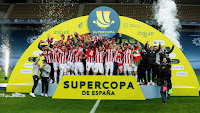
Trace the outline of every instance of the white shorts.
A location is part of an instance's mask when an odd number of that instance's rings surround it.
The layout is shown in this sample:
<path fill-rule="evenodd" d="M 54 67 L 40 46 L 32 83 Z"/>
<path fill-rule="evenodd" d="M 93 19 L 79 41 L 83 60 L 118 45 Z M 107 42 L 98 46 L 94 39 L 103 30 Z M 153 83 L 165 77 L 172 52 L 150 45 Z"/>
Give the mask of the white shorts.
<path fill-rule="evenodd" d="M 59 64 L 60 63 L 54 62 L 53 65 L 54 70 L 58 70 Z"/>
<path fill-rule="evenodd" d="M 74 71 L 74 69 L 75 67 L 73 62 L 67 62 L 67 68 L 73 71 Z"/>
<path fill-rule="evenodd" d="M 132 71 L 132 67 L 130 67 L 128 63 L 123 63 L 123 67 L 124 73 L 126 71 L 130 71 L 128 72 Z"/>
<path fill-rule="evenodd" d="M 112 62 L 105 62 L 105 71 L 109 71 L 110 69 L 110 72 L 114 70 L 114 63 Z"/>
<path fill-rule="evenodd" d="M 94 65 L 95 67 L 94 63 L 92 63 L 86 62 L 86 71 L 90 71 L 91 68 L 92 70 L 93 72 L 94 70 Z"/>
<path fill-rule="evenodd" d="M 137 71 L 138 66 L 137 66 L 134 64 L 132 64 L 132 69 L 133 71 Z"/>
<path fill-rule="evenodd" d="M 82 62 L 75 62 L 75 71 L 74 69 L 75 73 L 82 72 L 80 73 L 84 72 L 84 67 Z"/>
<path fill-rule="evenodd" d="M 64 73 L 62 72 L 66 73 L 67 71 L 67 64 L 59 64 L 59 68 L 61 73 Z"/>
<path fill-rule="evenodd" d="M 103 63 L 95 63 L 94 70 L 95 73 L 99 73 L 98 72 L 102 74 L 104 73 L 104 68 Z"/>

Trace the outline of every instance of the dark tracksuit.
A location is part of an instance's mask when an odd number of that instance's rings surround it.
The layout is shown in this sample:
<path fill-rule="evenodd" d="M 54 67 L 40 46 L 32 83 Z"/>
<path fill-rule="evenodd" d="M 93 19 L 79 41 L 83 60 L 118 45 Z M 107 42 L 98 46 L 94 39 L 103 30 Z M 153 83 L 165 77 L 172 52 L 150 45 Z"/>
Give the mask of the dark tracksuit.
<path fill-rule="evenodd" d="M 169 57 L 169 54 L 173 51 L 174 47 L 173 45 L 172 47 L 169 51 L 165 51 L 162 53 L 161 54 L 161 60 L 160 61 L 164 60 L 162 59 L 165 58 L 167 59 L 167 63 L 171 63 L 171 61 Z M 172 88 L 171 77 L 171 70 L 169 70 L 170 74 L 167 79 L 168 85 L 168 89 L 171 89 Z"/>
<path fill-rule="evenodd" d="M 147 42 L 145 45 L 145 49 L 147 53 L 147 58 L 148 56 L 147 61 L 148 65 L 147 68 L 148 82 L 150 82 L 150 73 L 152 69 L 152 80 L 154 83 L 155 79 L 155 75 L 156 77 L 155 71 L 156 73 L 155 66 L 156 58 L 156 54 L 160 51 L 161 45 L 159 45 L 159 47 L 156 51 L 154 50 L 152 51 L 148 49 L 150 48 L 147 48 Z"/>
<path fill-rule="evenodd" d="M 166 92 L 163 92 L 163 86 L 168 87 L 168 83 L 169 85 L 168 80 L 170 77 L 171 79 L 171 64 L 170 63 L 166 63 L 162 62 L 160 66 L 160 71 L 158 72 L 160 72 L 158 77 L 160 85 L 158 86 L 161 86 L 160 92 L 162 99 L 162 103 L 166 103 Z"/>
<path fill-rule="evenodd" d="M 146 76 L 147 64 L 146 66 L 147 62 L 147 52 L 142 52 L 141 55 L 142 59 L 140 63 L 140 65 L 138 65 L 138 79 L 140 80 L 144 79 L 145 84 L 146 82 Z"/>

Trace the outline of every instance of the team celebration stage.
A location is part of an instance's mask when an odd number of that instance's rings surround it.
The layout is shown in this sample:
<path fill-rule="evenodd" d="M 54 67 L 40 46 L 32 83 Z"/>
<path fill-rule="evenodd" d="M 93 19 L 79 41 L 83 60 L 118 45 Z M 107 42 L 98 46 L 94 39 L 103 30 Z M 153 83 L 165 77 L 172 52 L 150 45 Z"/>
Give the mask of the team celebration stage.
<path fill-rule="evenodd" d="M 95 9 L 89 15 L 76 18 L 69 20 L 58 25 L 50 29 L 35 40 L 26 50 L 18 61 L 12 73 L 7 86 L 6 91 L 9 92 L 16 92 L 27 93 L 31 92 L 33 84 L 33 62 L 27 59 L 31 57 L 38 57 L 42 53 L 38 47 L 38 43 L 42 40 L 46 40 L 49 33 L 55 40 L 59 41 L 62 34 L 66 36 L 73 34 L 76 32 L 80 35 L 86 35 L 91 33 L 94 37 L 97 33 L 99 37 L 100 36 L 104 36 L 108 39 L 114 37 L 117 33 L 121 33 L 127 38 L 122 39 L 122 43 L 127 41 L 132 43 L 139 42 L 144 45 L 148 40 L 149 46 L 158 46 L 160 42 L 162 47 L 170 47 L 174 44 L 171 40 L 159 31 L 152 27 L 142 22 L 128 17 L 120 16 L 112 9 L 108 7 L 103 6 Z M 50 96 L 54 99 L 96 99 L 119 100 L 143 100 L 155 98 L 160 98 L 160 86 L 154 85 L 138 85 L 138 84 L 134 76 L 112 75 L 114 76 L 94 75 L 96 76 L 88 75 L 74 75 L 76 76 L 68 75 L 64 75 L 59 83 L 60 84 L 49 84 L 48 96 Z M 199 83 L 195 73 L 189 62 L 185 56 L 179 48 L 175 44 L 173 52 L 170 54 L 171 64 L 171 75 L 172 87 L 173 91 L 170 96 L 199 96 Z M 39 95 L 41 94 L 41 83 L 39 83 L 36 89 L 35 93 Z M 42 65 L 43 56 L 38 64 Z M 119 43 L 119 41 L 116 37 L 115 43 Z"/>

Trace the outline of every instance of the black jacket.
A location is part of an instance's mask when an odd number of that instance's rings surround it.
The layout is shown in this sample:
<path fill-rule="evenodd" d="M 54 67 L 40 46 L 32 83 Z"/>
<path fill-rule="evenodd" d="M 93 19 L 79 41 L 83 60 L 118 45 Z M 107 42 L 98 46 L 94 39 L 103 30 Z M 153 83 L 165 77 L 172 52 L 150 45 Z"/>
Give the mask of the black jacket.
<path fill-rule="evenodd" d="M 142 61 L 141 59 L 140 65 L 145 66 L 146 66 L 148 59 L 147 52 L 143 52 L 141 53 Z"/>
<path fill-rule="evenodd" d="M 156 51 L 154 50 L 152 51 L 148 49 L 150 48 L 147 48 L 147 42 L 145 45 L 145 49 L 147 53 L 148 59 L 147 58 L 148 62 L 147 60 L 148 64 L 155 64 L 156 60 L 156 55 L 160 50 L 161 46 L 159 43 L 159 47 Z"/>
<path fill-rule="evenodd" d="M 174 47 L 173 45 L 170 51 L 165 51 L 161 53 L 160 61 L 164 60 L 162 59 L 165 58 L 169 58 L 169 54 L 173 51 Z M 167 56 L 166 57 L 166 55 L 167 55 Z"/>
<path fill-rule="evenodd" d="M 160 78 L 163 82 L 165 80 L 169 80 L 171 77 L 171 64 L 170 63 L 166 63 L 162 62 L 160 66 L 160 67 L 159 71 L 160 69 L 159 73 L 160 71 L 158 78 Z"/>

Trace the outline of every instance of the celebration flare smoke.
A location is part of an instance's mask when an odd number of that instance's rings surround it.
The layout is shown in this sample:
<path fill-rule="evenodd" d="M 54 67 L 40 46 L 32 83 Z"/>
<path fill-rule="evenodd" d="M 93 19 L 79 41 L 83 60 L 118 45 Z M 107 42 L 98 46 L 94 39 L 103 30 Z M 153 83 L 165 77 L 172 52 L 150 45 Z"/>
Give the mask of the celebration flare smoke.
<path fill-rule="evenodd" d="M 7 78 L 8 74 L 9 62 L 10 52 L 10 48 L 9 37 L 7 36 L 2 36 L 2 40 L 1 51 L 3 55 L 2 58 L 3 65 L 4 67 L 5 75 Z"/>
<path fill-rule="evenodd" d="M 154 14 L 155 12 L 154 19 L 158 20 L 157 21 L 159 26 L 161 26 L 161 30 L 164 34 L 166 36 L 179 48 L 182 49 L 182 47 L 179 41 L 180 34 L 179 33 L 177 30 L 181 28 L 181 26 L 179 21 L 180 20 L 176 18 L 177 16 L 177 6 L 175 2 L 173 1 L 175 0 L 157 0 L 159 1 L 155 4 L 154 5 Z"/>

